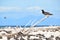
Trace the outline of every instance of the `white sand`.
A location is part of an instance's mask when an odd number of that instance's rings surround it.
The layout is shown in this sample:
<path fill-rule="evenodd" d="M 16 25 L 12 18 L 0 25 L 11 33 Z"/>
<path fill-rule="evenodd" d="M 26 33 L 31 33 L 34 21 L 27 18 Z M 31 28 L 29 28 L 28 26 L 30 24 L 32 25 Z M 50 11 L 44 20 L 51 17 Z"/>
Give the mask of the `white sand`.
<path fill-rule="evenodd" d="M 16 34 L 21 31 L 23 34 L 27 34 L 27 33 L 30 35 L 35 35 L 40 34 L 44 34 L 45 37 L 48 38 L 52 35 L 54 35 L 54 37 L 59 36 L 60 36 L 60 30 L 59 30 L 55 32 L 52 30 L 52 29 L 58 29 L 58 27 L 36 27 L 29 29 L 31 28 L 20 28 L 14 27 L 16 28 L 9 28 L 11 27 L 8 28 L 0 29 L 0 31 L 2 30 L 11 31 L 11 34 Z M 5 36 L 9 34 L 3 31 L 1 32 L 0 32 L 0 36 L 4 37 L 1 39 L 0 40 L 7 40 L 7 36 Z M 30 39 L 38 38 L 39 37 L 31 36 Z M 12 38 L 11 38 L 10 40 L 16 40 Z M 47 29 L 49 29 L 48 33 L 47 30 Z M 25 40 L 27 37 L 26 35 Z M 42 31 L 45 30 L 44 32 Z M 51 33 L 51 29 L 52 31 Z M 24 30 L 23 31 L 23 29 L 24 29 Z M 29 32 L 30 33 L 28 33 L 28 32 Z M 3 34 L 4 34 L 4 35 L 3 36 Z M 44 40 L 45 40 L 45 39 L 44 38 Z M 54 40 L 55 40 L 55 39 L 54 38 Z"/>

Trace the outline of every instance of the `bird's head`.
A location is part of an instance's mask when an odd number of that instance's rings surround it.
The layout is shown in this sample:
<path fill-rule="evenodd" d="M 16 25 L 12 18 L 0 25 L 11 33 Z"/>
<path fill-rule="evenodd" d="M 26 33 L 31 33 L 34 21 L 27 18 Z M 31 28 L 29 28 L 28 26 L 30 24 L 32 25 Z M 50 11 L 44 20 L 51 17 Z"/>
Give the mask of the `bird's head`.
<path fill-rule="evenodd" d="M 43 9 L 40 11 L 45 11 Z"/>
<path fill-rule="evenodd" d="M 43 14 L 44 12 L 43 8 L 42 10 L 41 10 Z"/>
<path fill-rule="evenodd" d="M 43 9 L 40 11 L 45 11 Z"/>

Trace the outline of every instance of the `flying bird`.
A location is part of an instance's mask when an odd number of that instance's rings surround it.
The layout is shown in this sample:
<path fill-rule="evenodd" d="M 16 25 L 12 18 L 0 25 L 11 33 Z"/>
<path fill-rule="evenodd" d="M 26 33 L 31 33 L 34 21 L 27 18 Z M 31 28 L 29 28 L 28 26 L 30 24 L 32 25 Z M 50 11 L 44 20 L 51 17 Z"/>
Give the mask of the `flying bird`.
<path fill-rule="evenodd" d="M 6 19 L 6 17 L 3 18 Z"/>
<path fill-rule="evenodd" d="M 49 13 L 50 12 L 46 12 L 43 10 L 41 10 L 44 15 L 54 15 Z"/>

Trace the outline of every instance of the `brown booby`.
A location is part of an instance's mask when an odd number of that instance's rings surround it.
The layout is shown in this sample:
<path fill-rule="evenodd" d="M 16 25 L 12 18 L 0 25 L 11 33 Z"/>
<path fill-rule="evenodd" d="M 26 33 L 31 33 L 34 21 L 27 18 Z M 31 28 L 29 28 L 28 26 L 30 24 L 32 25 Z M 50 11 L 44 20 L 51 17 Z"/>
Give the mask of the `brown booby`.
<path fill-rule="evenodd" d="M 41 10 L 44 15 L 54 15 L 49 13 L 50 12 L 46 12 L 43 10 Z"/>

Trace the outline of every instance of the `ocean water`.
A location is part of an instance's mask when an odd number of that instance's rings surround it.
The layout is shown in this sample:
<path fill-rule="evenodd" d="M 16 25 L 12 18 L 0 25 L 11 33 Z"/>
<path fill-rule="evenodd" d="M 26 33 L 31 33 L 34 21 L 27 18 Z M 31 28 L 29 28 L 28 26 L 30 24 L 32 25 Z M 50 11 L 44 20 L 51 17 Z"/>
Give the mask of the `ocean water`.
<path fill-rule="evenodd" d="M 11 27 L 20 27 L 24 28 L 31 27 L 31 25 L 26 25 L 28 26 L 22 25 L 17 25 L 19 26 L 13 25 L 5 25 L 3 26 L 4 25 L 0 26 L 0 28 Z M 33 27 L 44 27 L 55 26 L 60 26 L 60 25 L 37 25 Z"/>

